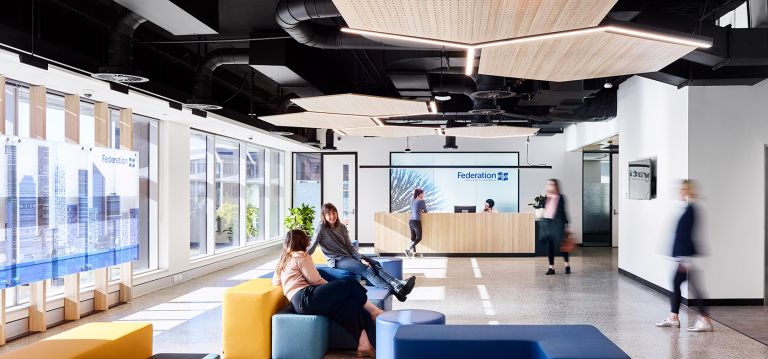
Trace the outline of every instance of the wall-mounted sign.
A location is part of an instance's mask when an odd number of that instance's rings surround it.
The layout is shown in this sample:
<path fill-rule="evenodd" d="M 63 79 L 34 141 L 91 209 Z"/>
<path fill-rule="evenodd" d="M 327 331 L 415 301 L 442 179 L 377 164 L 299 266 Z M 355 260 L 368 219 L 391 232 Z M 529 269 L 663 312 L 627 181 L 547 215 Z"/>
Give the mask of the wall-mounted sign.
<path fill-rule="evenodd" d="M 628 189 L 628 195 L 629 199 L 644 200 L 649 200 L 653 197 L 655 180 L 653 170 L 653 165 L 651 159 L 644 159 L 646 160 L 641 160 L 629 162 L 628 169 L 628 176 L 629 182 Z"/>
<path fill-rule="evenodd" d="M 138 219 L 139 215 L 138 180 L 138 152 L 100 148 L 84 148 L 78 145 L 13 138 L 0 137 L 0 223 L 4 224 L 0 229 L 0 289 L 117 264 L 138 259 Z"/>

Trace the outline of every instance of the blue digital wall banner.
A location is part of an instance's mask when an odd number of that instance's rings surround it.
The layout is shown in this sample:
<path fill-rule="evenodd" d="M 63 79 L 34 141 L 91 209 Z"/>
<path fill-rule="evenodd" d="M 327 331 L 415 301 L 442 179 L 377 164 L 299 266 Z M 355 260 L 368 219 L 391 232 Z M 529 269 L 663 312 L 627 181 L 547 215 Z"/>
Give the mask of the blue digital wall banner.
<path fill-rule="evenodd" d="M 482 211 L 486 199 L 493 199 L 499 212 L 519 212 L 519 170 L 512 168 L 462 168 L 399 168 L 390 170 L 390 206 L 392 212 L 408 212 L 414 189 L 418 187 L 424 189 L 428 212 L 453 212 L 455 206 L 476 206 L 478 212 Z M 519 154 L 515 152 L 504 152 L 482 153 L 430 152 L 432 153 L 391 153 L 391 165 L 408 166 L 514 166 L 519 165 Z"/>
<path fill-rule="evenodd" d="M 139 209 L 138 186 L 138 152 L 100 148 L 84 148 L 78 145 L 45 142 L 37 140 L 0 137 L 2 152 L 0 156 L 0 219 L 4 225 L 0 230 L 0 289 L 131 261 L 138 259 L 138 214 Z"/>

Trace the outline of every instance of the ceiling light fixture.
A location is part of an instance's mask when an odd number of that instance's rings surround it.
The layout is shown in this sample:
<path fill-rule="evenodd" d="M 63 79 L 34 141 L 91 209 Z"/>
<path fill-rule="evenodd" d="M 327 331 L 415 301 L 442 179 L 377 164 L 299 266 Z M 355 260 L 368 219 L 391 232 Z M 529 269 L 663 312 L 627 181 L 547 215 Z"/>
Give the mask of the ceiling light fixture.
<path fill-rule="evenodd" d="M 440 101 L 442 102 L 451 100 L 451 98 L 452 98 L 448 92 L 439 92 L 434 95 L 435 100 Z"/>
<path fill-rule="evenodd" d="M 608 82 L 604 83 L 603 87 L 606 89 L 610 89 L 614 86 L 613 85 L 611 82 Z"/>
<path fill-rule="evenodd" d="M 434 101 L 430 101 L 430 110 L 432 114 L 437 114 L 438 112 L 437 105 L 435 101 L 433 100 Z"/>
<path fill-rule="evenodd" d="M 688 36 L 682 36 L 671 34 L 654 31 L 630 28 L 625 26 L 614 24 L 610 24 L 600 28 L 612 33 L 659 41 L 666 42 L 679 45 L 696 47 L 697 48 L 712 48 L 712 41 L 710 40 L 699 39 Z"/>
<path fill-rule="evenodd" d="M 378 118 L 376 117 L 374 117 L 372 118 L 375 123 L 379 126 L 385 126 L 382 121 Z"/>

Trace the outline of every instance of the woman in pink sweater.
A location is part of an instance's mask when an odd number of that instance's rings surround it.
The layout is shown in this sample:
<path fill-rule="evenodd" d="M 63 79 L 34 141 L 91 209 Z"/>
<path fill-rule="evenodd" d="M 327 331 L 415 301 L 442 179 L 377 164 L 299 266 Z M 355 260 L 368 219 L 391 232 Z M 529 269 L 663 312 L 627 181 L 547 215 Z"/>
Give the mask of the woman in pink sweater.
<path fill-rule="evenodd" d="M 296 313 L 326 316 L 335 321 L 354 337 L 359 338 L 358 347 L 358 357 L 366 357 L 375 356 L 374 346 L 375 340 L 375 318 L 383 311 L 367 300 L 366 289 L 353 279 L 337 280 L 328 282 L 321 277 L 311 258 L 306 252 L 309 242 L 308 236 L 301 230 L 291 230 L 286 235 L 281 256 L 277 264 L 274 276 L 272 281 L 274 285 L 281 286 L 285 295 L 291 303 Z"/>

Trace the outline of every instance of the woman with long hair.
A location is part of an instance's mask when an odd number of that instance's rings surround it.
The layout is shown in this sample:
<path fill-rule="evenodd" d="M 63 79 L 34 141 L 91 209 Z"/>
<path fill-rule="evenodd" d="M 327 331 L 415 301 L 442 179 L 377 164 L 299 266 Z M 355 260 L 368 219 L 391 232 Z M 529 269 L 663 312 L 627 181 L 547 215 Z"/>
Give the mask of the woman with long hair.
<path fill-rule="evenodd" d="M 428 212 L 424 198 L 424 190 L 420 188 L 416 188 L 414 191 L 413 197 L 411 201 L 411 214 L 409 222 L 409 226 L 411 237 L 411 246 L 405 249 L 405 253 L 407 257 L 415 257 L 417 254 L 416 246 L 422 239 L 422 227 L 421 218 L 422 214 Z"/>
<path fill-rule="evenodd" d="M 686 207 L 678 222 L 675 233 L 671 256 L 677 261 L 677 268 L 673 277 L 673 293 L 670 299 L 671 311 L 667 318 L 655 324 L 659 327 L 673 327 L 680 328 L 679 313 L 682 297 L 681 286 L 683 282 L 688 281 L 689 292 L 698 300 L 700 317 L 693 326 L 687 328 L 688 331 L 697 332 L 713 332 L 713 326 L 708 314 L 708 309 L 703 303 L 703 294 L 698 281 L 694 281 L 692 277 L 692 263 L 691 258 L 699 254 L 694 238 L 694 234 L 696 226 L 696 212 L 694 202 L 696 197 L 695 184 L 690 180 L 681 181 L 680 193 L 681 199 L 686 202 Z M 689 300 L 690 304 L 695 301 Z"/>
<path fill-rule="evenodd" d="M 375 342 L 375 318 L 383 311 L 367 300 L 366 289 L 353 279 L 336 280 L 329 283 L 322 278 L 316 268 L 310 255 L 306 253 L 310 238 L 301 230 L 295 229 L 288 232 L 285 239 L 282 252 L 277 264 L 272 281 L 273 285 L 281 286 L 285 295 L 289 300 L 295 312 L 301 314 L 321 315 L 326 316 L 335 321 L 358 340 L 358 357 L 375 357 L 374 346 Z"/>
<path fill-rule="evenodd" d="M 569 253 L 560 251 L 561 245 L 567 233 L 568 219 L 566 210 L 565 197 L 560 193 L 559 180 L 550 178 L 547 182 L 544 206 L 543 220 L 544 238 L 548 247 L 548 257 L 549 267 L 545 275 L 555 275 L 554 260 L 556 252 L 561 252 L 565 263 L 565 273 L 570 275 L 571 271 L 569 263 Z"/>
<path fill-rule="evenodd" d="M 361 255 L 352 243 L 346 226 L 338 221 L 338 210 L 333 204 L 327 203 L 322 206 L 321 223 L 314 239 L 307 252 L 312 255 L 318 243 L 325 255 L 329 266 L 345 270 L 362 276 L 379 288 L 389 289 L 399 301 L 404 302 L 415 285 L 415 277 L 411 277 L 406 281 L 395 278 L 385 271 L 380 263 L 368 257 Z"/>

